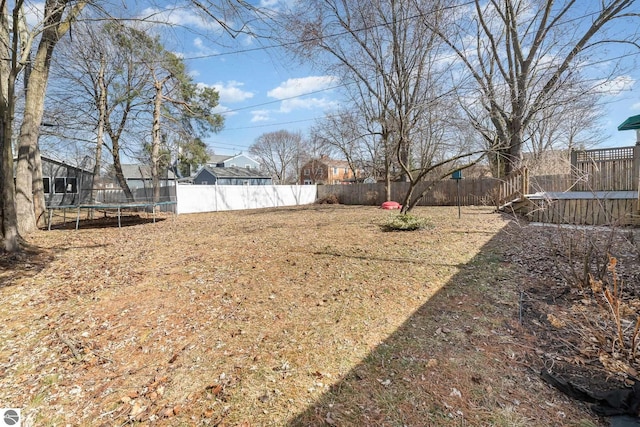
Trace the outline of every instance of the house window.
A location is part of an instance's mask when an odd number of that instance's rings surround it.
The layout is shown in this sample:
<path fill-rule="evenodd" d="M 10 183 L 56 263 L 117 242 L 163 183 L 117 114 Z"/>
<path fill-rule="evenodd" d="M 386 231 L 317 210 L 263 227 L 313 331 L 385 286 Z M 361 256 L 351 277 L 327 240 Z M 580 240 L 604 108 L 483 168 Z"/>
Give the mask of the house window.
<path fill-rule="evenodd" d="M 201 181 L 201 185 L 208 185 L 208 181 L 204 180 L 205 181 Z"/>
<path fill-rule="evenodd" d="M 304 174 L 305 176 L 309 176 L 310 174 L 310 169 L 304 169 Z"/>
<path fill-rule="evenodd" d="M 44 194 L 48 194 L 51 192 L 50 185 L 50 178 L 48 177 L 43 177 L 43 190 Z"/>
<path fill-rule="evenodd" d="M 66 192 L 69 193 L 76 194 L 77 192 L 77 179 L 74 177 L 70 177 L 66 178 Z"/>
<path fill-rule="evenodd" d="M 339 168 L 335 167 L 333 169 L 333 174 L 336 175 L 338 174 L 338 169 Z"/>
<path fill-rule="evenodd" d="M 304 181 L 304 185 L 311 185 L 312 183 L 313 182 L 309 179 L 305 179 Z"/>
<path fill-rule="evenodd" d="M 65 193 L 66 184 L 65 182 L 65 178 L 61 177 L 58 177 L 54 179 L 54 193 L 58 194 L 62 194 Z"/>
<path fill-rule="evenodd" d="M 77 181 L 75 177 L 70 177 L 66 178 L 62 177 L 56 177 L 54 180 L 54 193 L 59 194 L 69 193 L 73 194 L 77 193 Z"/>

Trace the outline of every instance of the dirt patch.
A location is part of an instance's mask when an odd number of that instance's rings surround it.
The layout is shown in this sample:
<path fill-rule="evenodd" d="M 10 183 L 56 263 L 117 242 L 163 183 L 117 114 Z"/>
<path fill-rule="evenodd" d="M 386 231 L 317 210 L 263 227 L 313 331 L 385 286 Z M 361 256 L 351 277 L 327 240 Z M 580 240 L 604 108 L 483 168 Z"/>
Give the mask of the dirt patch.
<path fill-rule="evenodd" d="M 325 206 L 189 215 L 119 228 L 84 228 L 36 233 L 28 239 L 34 249 L 16 259 L 0 258 L 0 406 L 20 407 L 31 425 L 120 425 L 128 423 L 163 425 L 402 425 L 589 426 L 604 425 L 584 404 L 572 401 L 540 380 L 539 371 L 550 360 L 606 372 L 600 386 L 613 378 L 623 382 L 628 376 L 609 373 L 599 359 L 571 360 L 576 340 L 570 327 L 561 330 L 562 345 L 546 314 L 580 297 L 563 290 L 556 260 L 537 264 L 536 259 L 555 260 L 541 235 L 548 231 L 518 224 L 485 208 L 463 208 L 460 220 L 456 208 L 417 208 L 415 214 L 430 218 L 435 228 L 405 233 L 382 232 L 381 225 L 391 213 L 370 207 Z"/>

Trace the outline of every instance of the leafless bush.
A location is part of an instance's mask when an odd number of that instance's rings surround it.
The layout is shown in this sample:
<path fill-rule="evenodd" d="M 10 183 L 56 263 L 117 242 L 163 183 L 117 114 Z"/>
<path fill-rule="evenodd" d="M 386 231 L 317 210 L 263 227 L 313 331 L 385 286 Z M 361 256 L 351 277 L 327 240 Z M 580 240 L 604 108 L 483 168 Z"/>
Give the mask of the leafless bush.
<path fill-rule="evenodd" d="M 635 364 L 638 344 L 638 336 L 640 332 L 640 317 L 635 309 L 630 305 L 630 301 L 625 294 L 624 283 L 618 276 L 616 269 L 617 259 L 610 256 L 606 269 L 608 273 L 608 284 L 602 280 L 591 278 L 590 283 L 591 290 L 600 312 L 586 318 L 592 333 L 600 345 L 602 350 L 607 351 L 614 359 L 623 361 L 624 363 Z"/>
<path fill-rule="evenodd" d="M 588 287 L 593 279 L 598 280 L 605 280 L 609 258 L 612 252 L 614 240 L 619 231 L 616 227 L 611 227 L 605 231 L 596 230 L 586 227 L 568 226 L 558 226 L 557 231 L 550 239 L 550 246 L 554 251 L 557 269 L 568 284 L 580 288 Z"/>
<path fill-rule="evenodd" d="M 330 194 L 318 200 L 317 199 L 316 204 L 338 204 L 340 203 L 338 197 L 334 194 Z"/>

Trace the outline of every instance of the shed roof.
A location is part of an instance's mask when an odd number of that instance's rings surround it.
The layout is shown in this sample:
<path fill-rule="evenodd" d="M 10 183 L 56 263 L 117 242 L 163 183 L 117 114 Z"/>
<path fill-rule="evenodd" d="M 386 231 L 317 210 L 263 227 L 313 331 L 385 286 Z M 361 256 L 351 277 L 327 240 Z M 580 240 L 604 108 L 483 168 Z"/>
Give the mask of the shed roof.
<path fill-rule="evenodd" d="M 47 156 L 43 155 L 41 155 L 41 161 L 46 162 L 69 168 L 75 169 L 83 172 L 88 174 L 92 174 L 93 172 L 89 170 L 83 168 L 79 166 L 75 166 L 67 163 L 63 161 L 53 159 Z M 14 162 L 17 162 L 17 157 L 14 157 Z"/>
<path fill-rule="evenodd" d="M 619 131 L 625 130 L 629 130 L 640 129 L 640 115 L 636 115 L 628 118 L 621 124 L 617 127 Z"/>
<path fill-rule="evenodd" d="M 121 164 L 123 174 L 126 179 L 152 179 L 151 169 L 151 165 L 139 164 Z M 169 170 L 165 172 L 164 171 L 160 174 L 163 179 L 167 177 L 171 179 L 175 178 L 173 171 Z"/>

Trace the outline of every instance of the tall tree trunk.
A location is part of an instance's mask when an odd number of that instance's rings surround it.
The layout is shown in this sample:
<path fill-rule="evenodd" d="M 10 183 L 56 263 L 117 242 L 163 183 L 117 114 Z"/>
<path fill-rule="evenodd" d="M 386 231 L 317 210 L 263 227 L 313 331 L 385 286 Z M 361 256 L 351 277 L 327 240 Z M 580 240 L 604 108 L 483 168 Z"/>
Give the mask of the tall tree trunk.
<path fill-rule="evenodd" d="M 17 69 L 15 55 L 11 61 L 0 61 L 0 166 L 1 170 L 0 177 L 0 233 L 2 237 L 2 248 L 9 252 L 15 252 L 20 249 L 15 202 L 14 170 L 12 142 L 12 125 L 14 116 L 15 98 L 15 85 Z M 2 52 L 16 52 L 18 44 L 16 38 L 11 40 L 12 31 L 8 17 L 8 9 L 7 2 L 0 2 L 0 47 Z M 16 28 L 14 18 L 14 31 Z"/>
<path fill-rule="evenodd" d="M 162 90 L 164 83 L 168 78 L 161 81 L 156 80 L 154 83 L 155 95 L 154 101 L 152 133 L 151 158 L 151 171 L 153 191 L 153 202 L 156 203 L 160 201 L 159 163 L 159 156 L 161 139 L 160 128 L 160 119 L 163 96 Z"/>
<path fill-rule="evenodd" d="M 112 135 L 111 137 L 112 143 L 112 148 L 113 164 L 115 172 L 115 177 L 121 188 L 124 192 L 128 202 L 133 202 L 134 198 L 132 193 L 124 176 L 122 169 L 121 161 L 120 156 L 119 140 Z"/>
<path fill-rule="evenodd" d="M 11 140 L 11 121 L 10 107 L 7 102 L 6 98 L 3 97 L 0 107 L 0 157 L 2 172 L 0 176 L 0 185 L 2 197 L 2 201 L 0 208 L 2 227 L 3 247 L 5 251 L 14 252 L 19 250 L 19 237 L 15 204 L 15 190 L 13 176 L 14 167 Z"/>
<path fill-rule="evenodd" d="M 102 162 L 101 162 L 103 142 L 104 131 L 106 112 L 106 87 L 104 77 L 106 66 L 106 61 L 102 51 L 100 54 L 100 67 L 98 77 L 98 111 L 99 115 L 96 139 L 96 146 L 92 179 L 91 200 L 92 205 L 97 202 L 97 193 L 96 182 L 100 176 Z"/>
<path fill-rule="evenodd" d="M 35 57 L 32 62 L 26 83 L 26 91 L 24 115 L 19 137 L 18 160 L 16 171 L 16 207 L 18 218 L 18 228 L 21 235 L 35 230 L 39 221 L 44 219 L 45 208 L 44 191 L 42 183 L 42 172 L 40 155 L 38 146 L 39 128 L 42 120 L 46 90 L 53 50 L 60 39 L 70 28 L 70 23 L 80 12 L 87 3 L 81 1 L 76 4 L 70 12 L 68 17 L 63 21 L 65 7 L 69 0 L 47 0 L 45 4 L 43 25 L 44 27 Z"/>
<path fill-rule="evenodd" d="M 44 212 L 44 194 L 42 190 L 42 174 L 35 157 L 39 158 L 38 147 L 39 127 L 42 119 L 44 107 L 44 97 L 46 89 L 46 81 L 48 77 L 49 65 L 38 58 L 42 53 L 39 51 L 33 66 L 27 86 L 24 115 L 19 137 L 18 158 L 16 172 L 16 206 L 20 233 L 24 235 L 35 230 L 37 226 L 36 218 Z M 43 199 L 36 202 L 37 197 Z M 40 185 L 35 182 L 39 179 Z"/>

